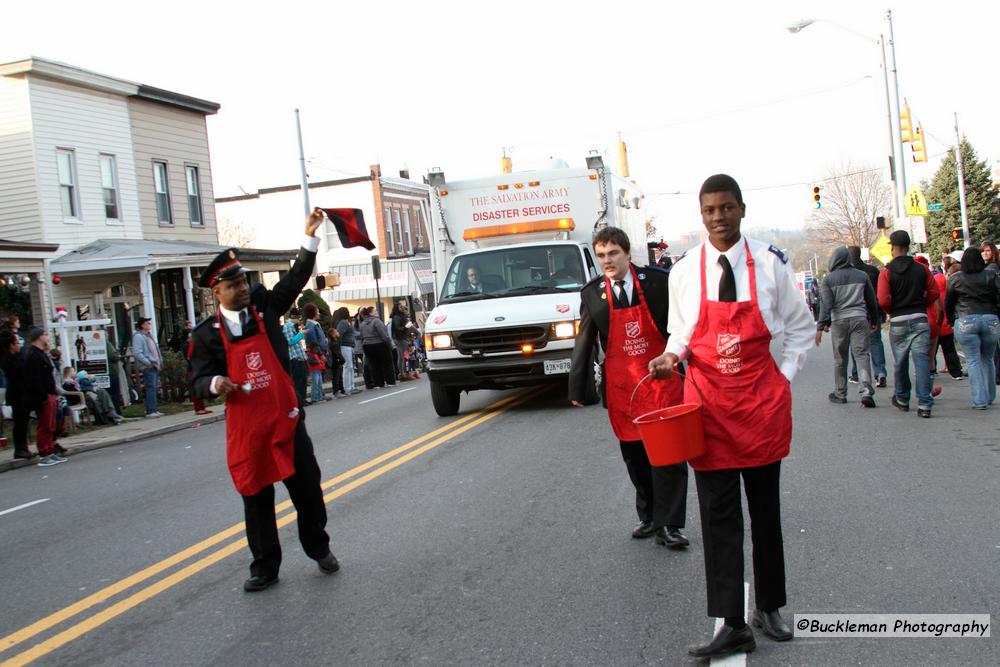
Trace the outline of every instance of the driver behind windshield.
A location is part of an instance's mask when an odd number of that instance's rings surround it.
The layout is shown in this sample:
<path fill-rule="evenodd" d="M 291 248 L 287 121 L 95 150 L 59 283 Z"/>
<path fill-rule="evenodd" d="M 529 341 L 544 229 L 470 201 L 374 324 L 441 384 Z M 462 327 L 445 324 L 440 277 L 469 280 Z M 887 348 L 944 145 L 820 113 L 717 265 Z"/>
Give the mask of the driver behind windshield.
<path fill-rule="evenodd" d="M 466 272 L 467 284 L 466 291 L 477 293 L 481 293 L 484 291 L 479 270 L 476 266 L 469 266 Z"/>

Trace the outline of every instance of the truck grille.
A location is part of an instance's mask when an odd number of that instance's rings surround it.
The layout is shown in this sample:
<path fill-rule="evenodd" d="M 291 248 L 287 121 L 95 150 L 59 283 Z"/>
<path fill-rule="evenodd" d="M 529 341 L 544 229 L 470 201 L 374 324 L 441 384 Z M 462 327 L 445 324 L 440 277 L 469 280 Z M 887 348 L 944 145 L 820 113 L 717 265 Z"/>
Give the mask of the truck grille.
<path fill-rule="evenodd" d="M 500 352 L 519 351 L 522 345 L 528 343 L 532 344 L 536 350 L 544 347 L 547 341 L 547 332 L 545 327 L 539 326 L 524 326 L 496 329 L 467 331 L 456 334 L 456 348 L 463 354 L 471 354 L 476 351 L 486 354 Z"/>

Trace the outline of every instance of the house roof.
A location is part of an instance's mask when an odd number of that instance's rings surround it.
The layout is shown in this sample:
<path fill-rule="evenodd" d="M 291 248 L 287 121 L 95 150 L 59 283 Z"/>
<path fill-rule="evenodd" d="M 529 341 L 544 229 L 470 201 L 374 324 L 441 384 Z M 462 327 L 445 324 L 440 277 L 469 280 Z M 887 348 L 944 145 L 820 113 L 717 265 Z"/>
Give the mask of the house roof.
<path fill-rule="evenodd" d="M 29 242 L 0 239 L 0 256 L 7 256 L 49 258 L 58 250 L 59 244 L 54 244 Z"/>
<path fill-rule="evenodd" d="M 207 266 L 226 246 L 194 242 L 171 240 L 165 241 L 114 239 L 100 239 L 91 242 L 53 260 L 50 265 L 51 271 L 66 275 L 98 274 L 152 268 L 173 268 Z M 242 261 L 265 261 L 286 263 L 297 256 L 298 250 L 271 250 L 247 248 L 239 250 Z"/>
<path fill-rule="evenodd" d="M 179 108 L 204 114 L 213 114 L 218 112 L 220 105 L 216 103 L 87 70 L 76 66 L 33 56 L 26 59 L 0 64 L 0 76 L 12 76 L 24 74 L 31 74 L 100 91 L 144 99 Z"/>

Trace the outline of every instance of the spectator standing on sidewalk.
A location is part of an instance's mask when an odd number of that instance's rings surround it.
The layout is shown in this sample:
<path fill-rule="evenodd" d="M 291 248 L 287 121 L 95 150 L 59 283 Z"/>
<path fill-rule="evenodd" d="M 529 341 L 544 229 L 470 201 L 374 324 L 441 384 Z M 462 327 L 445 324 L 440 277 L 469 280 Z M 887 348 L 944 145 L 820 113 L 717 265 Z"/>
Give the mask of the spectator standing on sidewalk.
<path fill-rule="evenodd" d="M 355 386 L 355 373 L 354 358 L 357 347 L 356 332 L 354 325 L 354 318 L 350 316 L 349 310 L 345 307 L 340 307 L 334 313 L 334 322 L 336 330 L 340 336 L 341 353 L 344 360 L 342 376 L 345 395 L 353 395 L 361 392 Z"/>
<path fill-rule="evenodd" d="M 876 305 L 877 315 L 876 328 L 871 331 L 869 348 L 873 375 L 876 387 L 883 388 L 887 386 L 887 372 L 884 345 L 882 335 L 882 325 L 885 320 L 885 313 Z M 877 295 L 878 279 L 880 271 L 876 268 L 862 259 L 860 246 L 847 246 L 852 265 L 866 274 L 871 284 L 873 292 Z M 858 379 L 857 364 L 852 355 L 852 364 L 850 376 L 850 380 L 855 383 Z"/>
<path fill-rule="evenodd" d="M 395 375 L 392 357 L 392 341 L 384 323 L 377 315 L 374 307 L 369 307 L 365 312 L 363 321 L 361 325 L 361 336 L 365 354 L 371 369 L 373 387 L 378 388 L 395 385 Z"/>
<path fill-rule="evenodd" d="M 909 370 L 911 357 L 913 361 L 919 417 L 929 418 L 933 407 L 932 384 L 929 367 L 930 327 L 926 308 L 938 298 L 937 284 L 929 270 L 909 256 L 910 238 L 906 231 L 898 230 L 890 235 L 892 259 L 880 275 L 878 289 L 878 301 L 883 310 L 889 314 L 890 342 L 894 358 L 894 395 L 891 403 L 901 411 L 908 412 L 912 387 Z"/>
<path fill-rule="evenodd" d="M 292 307 L 289 312 L 283 326 L 283 333 L 288 345 L 288 352 L 290 363 L 290 374 L 295 390 L 300 402 L 304 404 L 308 403 L 306 394 L 307 374 L 307 366 L 306 347 L 304 341 L 304 333 L 300 329 L 298 321 L 301 313 L 298 308 Z"/>
<path fill-rule="evenodd" d="M 68 460 L 55 453 L 56 412 L 57 408 L 56 370 L 49 355 L 50 343 L 48 332 L 38 327 L 33 327 L 28 334 L 29 346 L 24 353 L 24 381 L 23 385 L 24 403 L 27 410 L 35 412 L 37 421 L 36 440 L 38 451 L 40 457 L 38 465 L 44 467 L 62 463 Z"/>
<path fill-rule="evenodd" d="M 876 329 L 878 305 L 875 292 L 865 272 L 852 267 L 849 250 L 842 246 L 834 249 L 829 264 L 829 272 L 824 279 L 821 288 L 821 309 L 816 328 L 815 343 L 820 346 L 823 331 L 830 331 L 834 360 L 835 391 L 828 396 L 832 403 L 846 403 L 848 349 L 852 352 L 858 364 L 858 370 L 861 383 L 861 404 L 868 408 L 875 407 L 870 354 L 870 339 L 872 331 Z"/>
<path fill-rule="evenodd" d="M 319 320 L 319 307 L 313 303 L 308 303 L 303 308 L 303 315 L 304 319 L 303 330 L 305 334 L 304 340 L 307 350 L 313 345 L 317 346 L 320 355 L 324 360 L 324 366 L 320 371 L 317 382 L 317 377 L 314 370 L 310 369 L 311 387 L 311 400 L 315 402 L 324 401 L 323 374 L 329 351 L 329 345 Z"/>
<path fill-rule="evenodd" d="M 331 386 L 332 394 L 334 398 L 340 397 L 346 395 L 343 382 L 343 376 L 344 360 L 341 350 L 340 335 L 333 325 L 326 333 L 328 345 L 327 365 L 331 373 Z"/>
<path fill-rule="evenodd" d="M 138 321 L 137 329 L 132 339 L 132 350 L 138 369 L 142 372 L 145 395 L 146 418 L 155 418 L 163 415 L 158 411 L 157 394 L 159 373 L 162 367 L 162 356 L 158 345 L 152 334 L 151 318 L 141 317 Z"/>
<path fill-rule="evenodd" d="M 13 330 L 0 331 L 0 366 L 6 378 L 7 383 L 5 397 L 6 404 L 11 407 L 13 426 L 14 459 L 30 459 L 38 455 L 30 451 L 28 444 L 29 410 L 25 407 L 24 394 L 24 362 L 21 344 L 21 337 Z"/>
<path fill-rule="evenodd" d="M 323 373 L 326 367 L 326 359 L 319 347 L 318 343 L 313 342 L 309 344 L 307 351 L 307 367 L 310 377 L 311 392 L 310 399 L 312 403 L 319 403 L 325 400 L 323 389 Z"/>
<path fill-rule="evenodd" d="M 972 246 L 964 251 L 960 270 L 950 278 L 948 296 L 945 307 L 948 319 L 953 323 L 955 335 L 962 347 L 968 364 L 971 397 L 974 409 L 984 410 L 996 400 L 996 373 L 993 361 L 1000 332 L 1000 275 L 994 271 L 987 270 L 981 252 Z"/>
<path fill-rule="evenodd" d="M 20 331 L 20 322 L 19 315 L 13 314 L 8 317 L 5 324 L 7 329 L 15 336 L 18 338 L 22 350 L 26 348 L 27 343 Z"/>
<path fill-rule="evenodd" d="M 406 366 L 405 356 L 409 342 L 409 332 L 413 325 L 410 321 L 408 306 L 405 300 L 399 299 L 395 304 L 390 316 L 390 322 L 392 341 L 395 352 L 395 371 L 400 381 L 407 381 L 415 379 Z"/>

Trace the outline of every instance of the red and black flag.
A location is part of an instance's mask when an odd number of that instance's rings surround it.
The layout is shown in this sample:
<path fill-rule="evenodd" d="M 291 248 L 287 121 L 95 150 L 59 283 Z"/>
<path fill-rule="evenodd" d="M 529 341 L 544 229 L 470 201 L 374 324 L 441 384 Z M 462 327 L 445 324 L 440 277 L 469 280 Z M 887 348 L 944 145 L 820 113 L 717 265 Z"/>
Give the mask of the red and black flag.
<path fill-rule="evenodd" d="M 368 235 L 363 217 L 363 213 L 360 209 L 344 208 L 323 208 L 322 210 L 336 227 L 341 244 L 345 249 L 359 246 L 372 251 L 375 247 Z"/>

